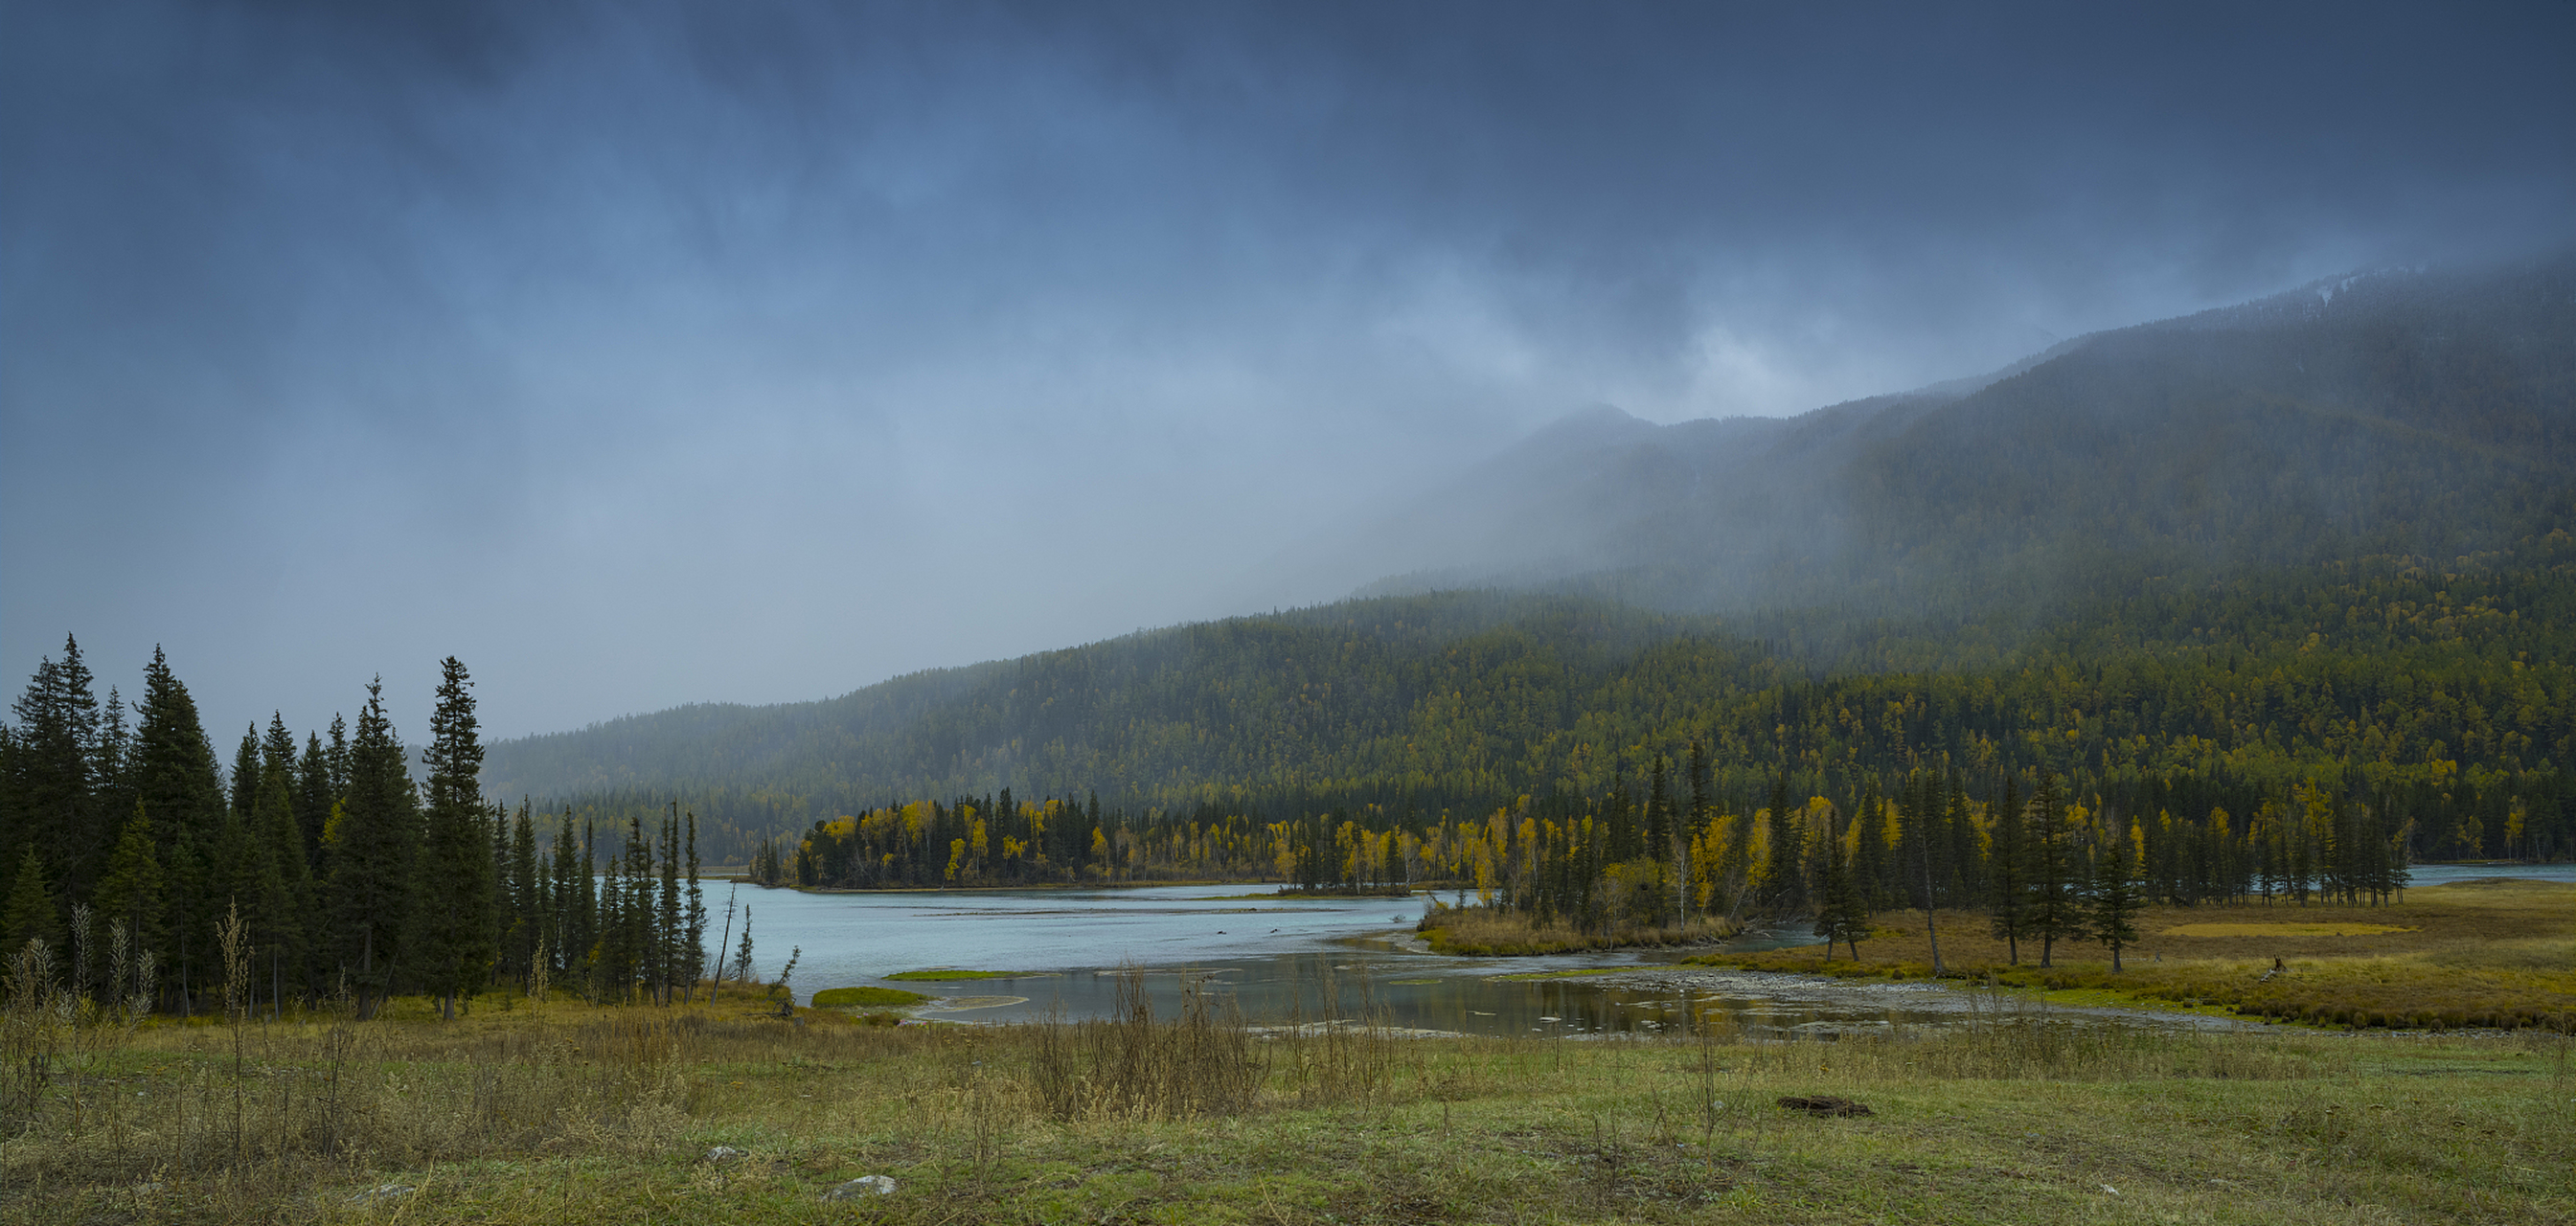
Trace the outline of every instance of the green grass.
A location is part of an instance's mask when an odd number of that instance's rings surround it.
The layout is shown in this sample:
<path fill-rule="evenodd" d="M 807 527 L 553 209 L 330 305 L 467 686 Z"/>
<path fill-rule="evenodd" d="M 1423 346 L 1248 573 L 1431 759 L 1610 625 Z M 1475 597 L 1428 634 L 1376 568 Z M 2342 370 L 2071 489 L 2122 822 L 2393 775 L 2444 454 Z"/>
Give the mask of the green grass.
<path fill-rule="evenodd" d="M 1045 972 L 1003 972 L 953 969 L 923 969 L 895 973 L 881 977 L 889 981 L 945 982 L 1021 978 Z"/>
<path fill-rule="evenodd" d="M 1120 1109 L 1050 1110 L 1044 1064 L 1067 1053 L 1114 1057 L 1115 1025 L 1073 1034 L 1036 1027 L 864 1027 L 811 1013 L 802 1027 L 725 1008 L 592 1010 L 553 1004 L 540 1017 L 480 1009 L 468 1020 L 243 1028 L 248 1076 L 235 1083 L 228 1029 L 154 1026 L 95 1047 L 0 1144 L 0 1222 L 544 1223 L 1451 1222 L 2459 1223 L 2576 1221 L 2576 1077 L 2563 1036 L 2413 1037 L 2277 1033 L 2177 1037 L 2016 1025 L 1836 1043 L 1746 1044 L 1680 1039 L 1584 1043 L 1507 1039 L 1404 1041 L 1345 1035 L 1257 1042 L 1259 1091 L 1242 1109 L 1181 1119 Z M 1873 1109 L 1865 1118 L 1817 1119 L 1773 1106 L 1781 1095 L 1852 1097 Z M 822 1191 L 864 1173 L 892 1176 L 898 1193 L 856 1206 L 824 1204 Z M 350 1107 L 333 1148 L 305 1129 L 328 1086 Z M 380 1207 L 351 1205 L 350 1195 L 388 1182 L 417 1189 Z"/>
<path fill-rule="evenodd" d="M 872 986 L 853 986 L 822 990 L 814 993 L 810 1003 L 816 1008 L 841 1008 L 864 1007 L 876 1008 L 910 1006 L 928 1002 L 932 997 L 923 994 L 897 989 Z"/>

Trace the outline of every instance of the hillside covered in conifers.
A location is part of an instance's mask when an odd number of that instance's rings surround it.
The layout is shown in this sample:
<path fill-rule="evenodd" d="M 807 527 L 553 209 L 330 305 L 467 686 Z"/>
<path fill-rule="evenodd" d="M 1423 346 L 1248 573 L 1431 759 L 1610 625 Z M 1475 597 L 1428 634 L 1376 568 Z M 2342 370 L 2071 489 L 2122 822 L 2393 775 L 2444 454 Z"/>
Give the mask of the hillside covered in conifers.
<path fill-rule="evenodd" d="M 492 793 L 609 817 L 679 799 L 740 853 L 762 836 L 915 799 L 1073 797 L 1137 822 L 1222 814 L 1272 820 L 1348 808 L 1400 826 L 1522 802 L 1578 808 L 1703 744 L 1720 802 L 1753 809 L 1775 788 L 1842 798 L 1921 766 L 1984 781 L 2051 775 L 2103 805 L 2244 812 L 2303 783 L 2336 789 L 2398 812 L 2416 856 L 2568 855 L 2576 576 L 2576 260 L 2564 257 L 2478 272 L 2397 272 L 2344 279 L 2237 308 L 2082 338 L 2000 376 L 1770 420 L 1651 425 L 1601 410 L 1571 419 L 1355 540 L 1317 546 L 1393 576 L 1345 603 L 1149 631 L 1066 650 L 898 678 L 827 701 L 762 707 L 696 705 L 493 746 L 484 779 Z"/>

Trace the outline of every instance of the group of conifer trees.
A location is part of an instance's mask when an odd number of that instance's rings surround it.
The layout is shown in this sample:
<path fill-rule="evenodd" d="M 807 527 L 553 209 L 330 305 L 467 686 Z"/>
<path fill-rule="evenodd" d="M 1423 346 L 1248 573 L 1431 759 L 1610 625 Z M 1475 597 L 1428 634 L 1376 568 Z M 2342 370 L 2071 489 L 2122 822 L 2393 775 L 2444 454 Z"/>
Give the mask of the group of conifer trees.
<path fill-rule="evenodd" d="M 684 1000 L 702 983 L 707 915 L 696 879 L 695 819 L 674 807 L 653 832 L 634 816 L 602 873 L 594 828 L 575 833 L 569 810 L 542 851 L 527 804 L 513 817 L 480 793 L 482 750 L 468 670 L 453 657 L 444 661 L 417 780 L 374 681 L 353 730 L 340 717 L 298 746 L 280 717 L 246 733 L 226 778 L 191 697 L 157 648 L 131 713 L 116 688 L 102 704 L 76 640 L 67 639 L 60 659 L 46 657 L 0 729 L 0 855 L 14 870 L 0 922 L 6 950 L 44 940 L 74 991 L 189 1013 L 218 984 L 216 927 L 238 915 L 253 949 L 251 994 L 268 1010 L 343 996 L 364 1017 L 393 995 L 428 995 L 452 1018 L 460 1001 L 497 982 L 571 987 L 602 999 Z"/>
<path fill-rule="evenodd" d="M 1899 907 L 1986 911 L 2017 961 L 2023 942 L 2037 942 L 2043 962 L 2062 939 L 2099 938 L 2117 948 L 2135 938 L 2128 921 L 2144 906 L 2246 901 L 2381 903 L 2402 891 L 2409 879 L 2404 828 L 2363 800 L 2304 783 L 2241 822 L 2220 808 L 2197 820 L 2168 813 L 2122 814 L 2113 806 L 2067 800 L 2056 777 L 2003 776 L 1980 799 L 1957 772 L 1918 769 L 1897 779 L 1892 793 L 1870 778 L 1847 805 L 1821 796 L 1796 801 L 1785 777 L 1775 777 L 1766 803 L 1743 814 L 1713 810 L 1705 755 L 1693 745 L 1683 787 L 1674 788 L 1661 761 L 1650 772 L 1640 801 L 1624 786 L 1572 812 L 1540 813 L 1525 805 L 1425 833 L 1408 857 L 1495 905 L 1586 928 L 1662 923 L 1694 913 L 1814 914 L 1819 935 L 1845 942 L 1866 937 L 1870 914 Z"/>
<path fill-rule="evenodd" d="M 1602 796 L 1518 801 L 1477 818 L 1423 817 L 1369 807 L 1261 816 L 1216 808 L 1140 818 L 1069 799 L 1022 803 L 1011 796 L 889 805 L 814 826 L 785 853 L 768 843 L 755 855 L 754 880 L 808 886 L 1009 885 L 1051 880 L 1233 879 L 1274 881 L 1310 891 L 1425 886 L 1473 890 L 1481 902 L 1587 930 L 1654 928 L 1709 915 L 1812 914 L 1837 942 L 1865 936 L 1870 913 L 1912 907 L 1991 911 L 2003 940 L 2037 942 L 2044 959 L 2061 939 L 2124 930 L 2119 917 L 2149 903 L 2383 901 L 2405 886 L 2410 829 L 2383 804 L 2308 782 L 2259 801 L 2248 816 L 2129 811 L 2128 796 L 2072 798 L 2064 778 L 2003 772 L 1977 788 L 1959 771 L 1920 768 L 1886 780 L 1862 772 L 1847 800 L 1802 794 L 1788 774 L 1775 772 L 1760 795 L 1726 797 L 1705 746 L 1691 743 L 1674 766 L 1658 757 L 1640 779 L 1616 779 Z"/>

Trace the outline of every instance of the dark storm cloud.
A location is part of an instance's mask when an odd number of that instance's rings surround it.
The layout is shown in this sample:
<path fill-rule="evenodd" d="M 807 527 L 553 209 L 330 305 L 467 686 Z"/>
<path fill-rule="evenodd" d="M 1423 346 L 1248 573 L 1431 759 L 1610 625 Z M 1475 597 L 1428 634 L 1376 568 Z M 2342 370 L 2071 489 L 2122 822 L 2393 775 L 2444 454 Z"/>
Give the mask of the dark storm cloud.
<path fill-rule="evenodd" d="M 440 653 L 466 657 L 499 729 L 529 731 L 685 700 L 818 697 L 885 675 L 1230 610 L 1257 559 L 1359 503 L 1422 486 L 1542 419 L 1600 400 L 1658 419 L 1786 411 L 1992 368 L 2068 334 L 2219 304 L 2365 264 L 2475 259 L 2566 242 L 2576 194 L 2576 43 L 2566 8 L 2003 8 L 1417 5 L 135 5 L 10 7 L 0 48 L 1 665 L 19 678 L 70 629 L 125 684 L 158 640 L 224 725 L 282 706 L 299 727 L 326 721 L 379 668 L 417 712 Z"/>

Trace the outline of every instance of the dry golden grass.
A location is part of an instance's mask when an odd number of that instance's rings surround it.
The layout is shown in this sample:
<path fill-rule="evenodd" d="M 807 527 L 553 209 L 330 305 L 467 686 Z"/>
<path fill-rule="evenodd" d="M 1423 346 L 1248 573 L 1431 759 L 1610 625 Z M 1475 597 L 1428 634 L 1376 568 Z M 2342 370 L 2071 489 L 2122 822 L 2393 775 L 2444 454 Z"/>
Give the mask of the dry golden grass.
<path fill-rule="evenodd" d="M 2203 922 L 2186 923 L 2162 929 L 2157 935 L 2170 937 L 2213 938 L 2222 937 L 2249 937 L 2278 940 L 2291 938 L 2365 936 L 2408 930 L 2402 926 L 2330 921 L 2264 921 Z"/>
<path fill-rule="evenodd" d="M 1733 936 L 1740 928 L 1725 918 L 1699 918 L 1684 924 L 1655 927 L 1623 926 L 1604 931 L 1579 930 L 1563 923 L 1540 924 L 1527 913 L 1482 907 L 1453 908 L 1441 906 L 1426 914 L 1416 929 L 1435 953 L 1470 956 L 1525 956 L 1629 947 L 1653 947 L 1710 943 Z"/>
<path fill-rule="evenodd" d="M 2412 890 L 2402 905 L 2380 907 L 2277 903 L 2151 910 L 2138 926 L 2145 939 L 2124 951 L 2125 972 L 2111 972 L 2107 951 L 2092 942 L 2057 943 L 2050 968 L 2040 968 L 2038 943 L 2025 941 L 2016 965 L 1982 913 L 1937 913 L 1944 970 L 1952 976 L 2161 1004 L 2220 1008 L 2259 1018 L 2333 1025 L 2406 1028 L 2557 1027 L 2576 1017 L 2576 883 L 2491 881 Z M 1903 978 L 1930 976 L 1930 945 L 1920 911 L 1881 914 L 1875 939 L 1863 941 L 1860 959 L 1828 958 L 1817 948 L 1706 956 L 1699 961 L 1761 969 Z"/>

